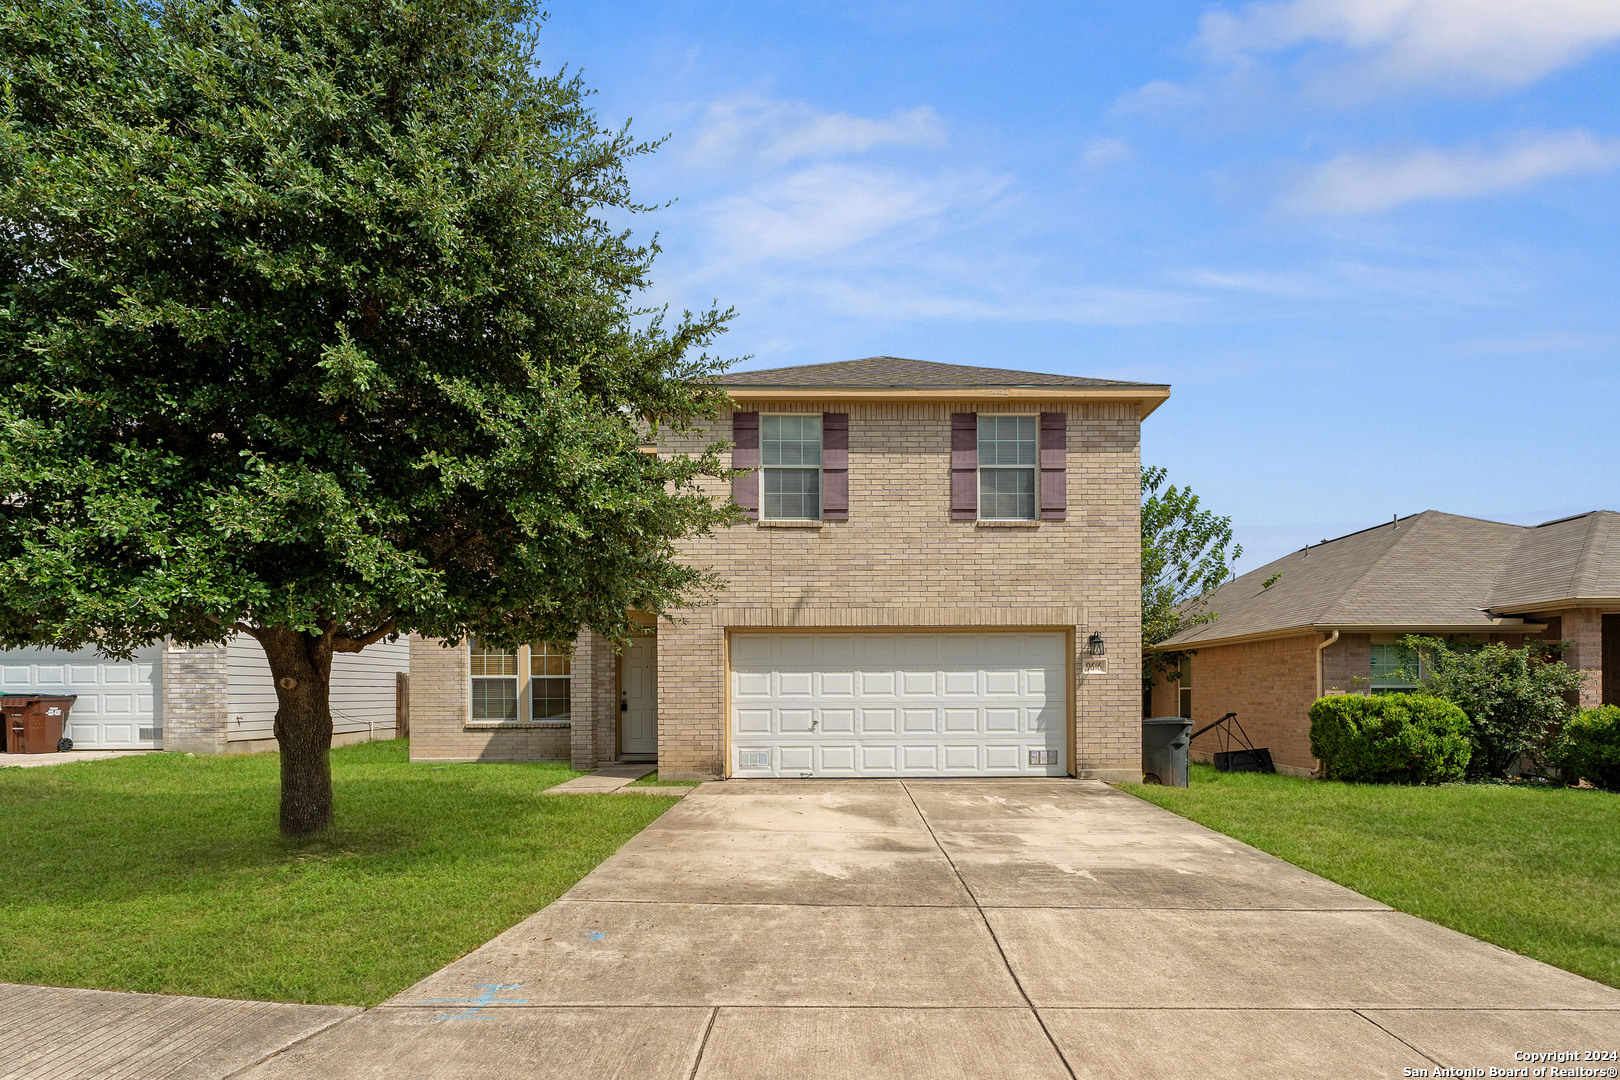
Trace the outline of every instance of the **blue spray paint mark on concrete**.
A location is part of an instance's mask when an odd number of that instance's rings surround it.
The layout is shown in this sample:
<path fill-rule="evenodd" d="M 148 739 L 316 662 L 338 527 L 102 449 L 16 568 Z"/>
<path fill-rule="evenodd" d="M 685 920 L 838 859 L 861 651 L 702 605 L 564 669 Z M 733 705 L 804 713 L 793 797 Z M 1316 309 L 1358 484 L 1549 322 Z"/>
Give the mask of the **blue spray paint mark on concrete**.
<path fill-rule="evenodd" d="M 483 1007 L 494 1003 L 511 1004 L 527 1004 L 527 999 L 516 999 L 500 998 L 496 996 L 500 991 L 521 989 L 522 984 L 505 985 L 501 984 L 474 984 L 476 988 L 482 991 L 478 997 L 465 999 L 428 999 L 423 1003 L 464 1004 L 473 1006 L 459 1014 L 437 1016 L 437 1020 L 455 1020 L 481 1018 L 480 1011 Z"/>
<path fill-rule="evenodd" d="M 587 935 L 586 940 L 589 941 L 594 941 L 603 940 L 606 936 L 604 932 L 596 931 Z"/>

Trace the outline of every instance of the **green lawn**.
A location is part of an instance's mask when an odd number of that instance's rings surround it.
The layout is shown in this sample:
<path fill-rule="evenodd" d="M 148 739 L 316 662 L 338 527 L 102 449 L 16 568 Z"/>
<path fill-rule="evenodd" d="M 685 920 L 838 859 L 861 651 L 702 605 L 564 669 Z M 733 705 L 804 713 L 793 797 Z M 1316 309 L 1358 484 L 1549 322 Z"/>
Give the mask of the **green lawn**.
<path fill-rule="evenodd" d="M 0 768 L 0 981 L 320 1003 L 371 1004 L 382 1000 L 545 906 L 676 801 L 648 796 L 546 796 L 541 790 L 579 774 L 560 764 L 410 764 L 404 741 L 342 747 L 331 754 L 338 822 L 330 837 L 309 844 L 286 844 L 276 835 L 277 756 L 201 757 L 167 754 L 36 768 Z"/>
<path fill-rule="evenodd" d="M 1446 785 L 1427 788 L 1336 783 L 1260 774 L 1221 774 L 1209 765 L 1194 765 L 1189 789 L 1121 784 L 1123 789 L 1396 908 L 1620 988 L 1620 794 L 1524 785 Z"/>

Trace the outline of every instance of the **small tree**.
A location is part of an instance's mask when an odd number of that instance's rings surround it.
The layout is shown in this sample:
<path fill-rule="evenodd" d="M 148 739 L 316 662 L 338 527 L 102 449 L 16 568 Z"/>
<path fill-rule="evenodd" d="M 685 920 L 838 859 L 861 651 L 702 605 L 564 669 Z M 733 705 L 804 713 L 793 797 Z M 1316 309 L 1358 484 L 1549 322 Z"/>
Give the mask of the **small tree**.
<path fill-rule="evenodd" d="M 580 626 L 624 637 L 632 610 L 665 615 L 692 601 L 710 579 L 678 557 L 676 542 L 730 518 L 697 482 L 723 473 L 717 453 L 662 457 L 641 452 L 650 425 L 681 429 L 718 408 L 717 363 L 702 352 L 729 316 L 716 310 L 672 324 L 633 305 L 657 251 L 610 227 L 604 215 L 634 212 L 624 162 L 653 148 L 596 123 L 578 78 L 538 74 L 533 0 L 161 0 L 13 0 L 0 9 L 0 515 L 0 646 L 92 644 L 115 657 L 162 638 L 195 645 L 247 633 L 263 646 L 276 684 L 282 833 L 300 838 L 331 823 L 329 683 L 333 656 L 413 631 L 456 641 L 474 633 L 496 645 L 572 638 Z"/>
<path fill-rule="evenodd" d="M 1434 637 L 1406 636 L 1401 644 L 1424 658 L 1428 666 L 1427 681 L 1430 692 L 1458 705 L 1468 717 L 1473 751 L 1468 764 L 1468 777 L 1478 779 L 1503 777 L 1525 756 L 1538 757 L 1546 742 L 1575 711 L 1568 698 L 1579 693 L 1584 676 L 1548 654 L 1535 642 L 1516 649 L 1497 642 L 1474 649 L 1460 649 Z"/>
<path fill-rule="evenodd" d="M 1208 611 L 1203 598 L 1232 576 L 1232 564 L 1242 555 L 1242 546 L 1234 544 L 1230 518 L 1200 508 L 1200 498 L 1188 488 L 1166 487 L 1167 471 L 1161 467 L 1144 467 L 1141 474 L 1142 614 L 1142 642 L 1148 661 L 1144 666 L 1144 680 L 1150 683 L 1156 673 L 1177 670 L 1184 652 L 1156 653 L 1147 650 L 1187 627 L 1215 620 L 1217 613 Z"/>

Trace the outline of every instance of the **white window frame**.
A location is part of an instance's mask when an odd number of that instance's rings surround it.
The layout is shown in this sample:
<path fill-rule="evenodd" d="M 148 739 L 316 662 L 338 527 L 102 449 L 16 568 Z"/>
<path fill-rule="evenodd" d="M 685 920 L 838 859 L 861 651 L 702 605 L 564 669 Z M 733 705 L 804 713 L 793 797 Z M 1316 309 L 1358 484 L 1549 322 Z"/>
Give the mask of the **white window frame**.
<path fill-rule="evenodd" d="M 979 521 L 1038 521 L 1040 514 L 1040 419 L 1038 414 L 978 413 L 976 421 L 975 431 L 976 489 L 975 496 Z M 1026 419 L 1031 421 L 1034 427 L 1034 461 L 1030 465 L 1006 466 L 1000 465 L 984 466 L 979 437 L 985 419 Z M 984 512 L 984 499 L 983 474 L 987 471 L 998 472 L 1025 471 L 1031 474 L 1032 486 L 1032 513 L 1026 517 L 987 517 Z"/>
<path fill-rule="evenodd" d="M 760 521 L 820 521 L 824 519 L 824 502 L 825 496 L 823 466 L 825 447 L 821 413 L 761 413 L 759 434 L 760 448 L 759 486 L 758 494 L 759 504 L 758 517 Z M 817 514 L 814 518 L 794 517 L 772 517 L 767 514 L 766 476 L 769 471 L 780 470 L 804 471 L 813 467 L 805 465 L 768 465 L 764 464 L 766 439 L 765 428 L 767 420 L 789 418 L 814 419 L 818 430 L 818 447 L 817 462 L 814 467 L 817 477 Z"/>
<path fill-rule="evenodd" d="M 533 718 L 533 682 L 535 678 L 549 679 L 564 678 L 569 680 L 570 711 L 573 698 L 573 679 L 571 662 L 568 674 L 535 676 L 532 671 L 532 647 L 524 644 L 514 651 L 517 661 L 515 675 L 485 675 L 473 674 L 469 662 L 468 702 L 467 721 L 480 726 L 503 725 L 525 725 L 533 723 L 570 723 L 572 716 Z M 511 681 L 515 686 L 517 713 L 516 718 L 481 718 L 473 716 L 473 690 L 476 682 L 498 680 Z M 476 646 L 476 639 L 468 639 L 469 659 Z"/>

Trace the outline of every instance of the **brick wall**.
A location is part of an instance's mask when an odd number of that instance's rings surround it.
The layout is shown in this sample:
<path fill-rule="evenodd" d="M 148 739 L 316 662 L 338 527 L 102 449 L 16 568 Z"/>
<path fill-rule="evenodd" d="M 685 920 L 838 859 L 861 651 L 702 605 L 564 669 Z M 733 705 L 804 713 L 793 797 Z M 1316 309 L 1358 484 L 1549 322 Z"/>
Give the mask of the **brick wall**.
<path fill-rule="evenodd" d="M 1315 699 L 1315 647 L 1326 635 L 1314 634 L 1221 646 L 1201 646 L 1192 659 L 1193 684 L 1192 707 L 1194 730 L 1234 711 L 1254 745 L 1269 747 L 1279 772 L 1308 775 L 1317 765 L 1309 750 L 1309 707 Z M 1193 746 L 1193 759 L 1208 761 L 1219 747 L 1215 732 L 1197 738 Z M 1344 637 L 1326 652 L 1330 653 L 1345 647 Z"/>
<path fill-rule="evenodd" d="M 659 624 L 659 770 L 673 776 L 712 777 L 723 774 L 726 628 L 784 626 L 859 627 L 1050 626 L 1071 629 L 1079 650 L 1094 630 L 1105 636 L 1109 671 L 1077 679 L 1074 742 L 1080 775 L 1133 780 L 1140 776 L 1139 423 L 1135 404 L 1024 405 L 1014 408 L 1005 402 L 889 403 L 825 402 L 756 407 L 764 413 L 848 412 L 850 520 L 807 529 L 744 525 L 686 544 L 686 557 L 723 574 L 729 584 L 716 605 L 694 611 L 679 625 Z M 1067 519 L 1012 529 L 950 519 L 950 415 L 954 412 L 1021 414 L 1061 410 L 1068 416 Z M 730 438 L 729 416 L 713 429 L 666 442 L 666 450 L 695 451 L 713 439 Z"/>
<path fill-rule="evenodd" d="M 1338 641 L 1322 650 L 1322 691 L 1324 695 L 1336 693 L 1366 694 L 1371 692 L 1371 653 L 1372 635 L 1367 633 L 1341 633 Z M 1319 641 L 1328 639 L 1325 634 Z"/>
<path fill-rule="evenodd" d="M 1603 702 L 1602 626 L 1600 610 L 1595 608 L 1572 608 L 1558 611 L 1563 639 L 1567 644 L 1562 658 L 1568 666 L 1585 674 L 1586 680 L 1581 690 L 1579 703 L 1582 708 L 1595 707 Z"/>
<path fill-rule="evenodd" d="M 170 644 L 163 649 L 161 677 L 163 744 L 165 750 L 200 753 L 224 753 L 227 749 L 228 702 L 227 651 L 224 645 L 187 648 Z"/>

